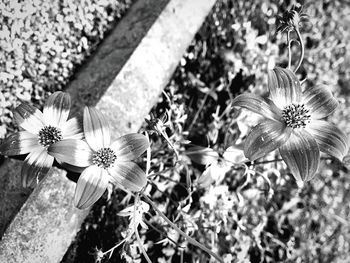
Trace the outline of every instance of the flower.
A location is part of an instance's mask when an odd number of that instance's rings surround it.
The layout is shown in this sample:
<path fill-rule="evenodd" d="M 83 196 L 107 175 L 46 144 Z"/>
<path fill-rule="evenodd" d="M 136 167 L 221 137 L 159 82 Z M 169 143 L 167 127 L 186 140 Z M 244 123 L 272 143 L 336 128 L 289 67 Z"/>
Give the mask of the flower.
<path fill-rule="evenodd" d="M 48 99 L 42 112 L 38 109 L 26 103 L 20 104 L 14 111 L 14 119 L 24 130 L 11 135 L 3 141 L 0 147 L 0 153 L 7 156 L 28 154 L 22 167 L 21 173 L 23 187 L 31 186 L 33 182 L 40 180 L 49 172 L 55 158 L 47 152 L 48 147 L 64 139 L 81 139 L 83 136 L 76 118 L 68 119 L 71 103 L 70 97 L 67 93 L 61 92 L 54 92 Z"/>
<path fill-rule="evenodd" d="M 322 119 L 328 116 L 335 110 L 338 105 L 337 101 L 326 87 L 322 86 L 315 86 L 302 91 L 300 83 L 294 73 L 289 70 L 276 67 L 274 70 L 269 71 L 268 78 L 269 99 L 263 99 L 262 97 L 252 94 L 243 94 L 236 97 L 233 101 L 233 107 L 242 107 L 262 115 L 266 118 L 252 129 L 245 140 L 244 153 L 246 157 L 253 161 L 278 148 L 283 159 L 299 184 L 312 179 L 318 168 L 319 163 L 320 151 L 331 155 L 340 160 L 342 160 L 348 149 L 347 138 L 345 134 L 333 124 L 329 123 Z"/>
<path fill-rule="evenodd" d="M 100 198 L 107 188 L 109 182 L 127 189 L 131 191 L 139 191 L 145 186 L 147 181 L 145 172 L 136 164 L 131 161 L 139 157 L 149 146 L 148 140 L 144 135 L 138 134 L 130 134 L 122 136 L 112 143 L 111 140 L 109 124 L 103 115 L 95 109 L 90 107 L 85 107 L 83 123 L 84 129 L 85 140 L 63 140 L 49 147 L 48 151 L 58 160 L 76 166 L 85 168 L 79 178 L 76 187 L 74 200 L 75 206 L 81 209 L 85 209 L 92 205 Z"/>
<path fill-rule="evenodd" d="M 229 172 L 232 166 L 236 164 L 242 164 L 247 160 L 243 155 L 243 151 L 237 145 L 228 147 L 222 155 L 221 158 L 218 153 L 212 149 L 208 147 L 195 146 L 188 149 L 186 153 L 190 158 L 193 161 L 199 164 L 206 165 L 206 168 L 202 174 L 197 180 L 198 186 L 202 188 L 206 188 L 214 182 L 218 184 L 223 180 L 227 172 Z"/>

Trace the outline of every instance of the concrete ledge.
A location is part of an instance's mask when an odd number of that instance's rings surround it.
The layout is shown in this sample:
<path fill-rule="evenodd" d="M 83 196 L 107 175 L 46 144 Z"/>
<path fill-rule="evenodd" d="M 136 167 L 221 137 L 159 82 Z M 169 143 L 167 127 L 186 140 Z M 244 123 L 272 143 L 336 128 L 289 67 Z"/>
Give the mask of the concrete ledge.
<path fill-rule="evenodd" d="M 131 8 L 128 13 L 103 43 L 97 52 L 81 70 L 66 90 L 72 95 L 75 112 L 80 112 L 84 104 L 95 105 L 111 119 L 114 138 L 129 132 L 136 132 L 171 76 L 182 55 L 216 0 L 139 0 Z M 73 207 L 72 200 L 75 184 L 66 179 L 65 172 L 57 169 L 53 170 L 32 193 L 13 219 L 0 242 L 0 262 L 26 262 L 30 263 L 41 262 L 59 262 L 78 230 L 88 211 L 81 211 Z M 5 167 L 12 162 L 12 167 L 16 167 L 20 162 L 11 160 L 1 166 L 1 176 L 11 177 L 18 176 L 18 167 L 15 176 L 11 170 Z"/>

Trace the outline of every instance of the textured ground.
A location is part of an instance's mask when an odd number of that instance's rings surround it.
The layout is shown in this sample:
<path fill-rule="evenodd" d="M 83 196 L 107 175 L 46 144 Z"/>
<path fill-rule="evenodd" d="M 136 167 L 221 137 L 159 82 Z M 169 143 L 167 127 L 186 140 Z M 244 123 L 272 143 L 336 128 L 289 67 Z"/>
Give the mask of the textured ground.
<path fill-rule="evenodd" d="M 12 110 L 22 101 L 28 101 L 40 108 L 44 104 L 45 100 L 52 92 L 63 89 L 79 66 L 83 63 L 117 21 L 125 12 L 133 0 L 87 0 L 81 1 L 57 0 L 49 1 L 39 0 L 19 1 L 5 0 L 0 2 L 0 85 L 1 89 L 0 98 L 0 139 L 4 138 L 7 133 L 13 131 L 15 127 L 12 122 Z"/>

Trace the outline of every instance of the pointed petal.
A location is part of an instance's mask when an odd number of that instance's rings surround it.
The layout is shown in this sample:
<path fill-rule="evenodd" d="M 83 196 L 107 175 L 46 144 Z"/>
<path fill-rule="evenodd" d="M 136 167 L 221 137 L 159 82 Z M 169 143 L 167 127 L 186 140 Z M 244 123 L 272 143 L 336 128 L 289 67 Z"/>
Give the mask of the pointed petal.
<path fill-rule="evenodd" d="M 44 127 L 44 120 L 42 112 L 38 109 L 26 103 L 22 103 L 15 109 L 13 113 L 15 121 L 24 129 L 34 134 L 38 134 L 40 130 Z"/>
<path fill-rule="evenodd" d="M 186 150 L 185 154 L 190 157 L 190 159 L 196 163 L 204 165 L 208 165 L 212 163 L 217 162 L 219 158 L 219 154 L 217 152 L 210 148 L 209 147 L 193 146 Z"/>
<path fill-rule="evenodd" d="M 277 121 L 281 119 L 282 114 L 281 110 L 277 108 L 275 104 L 272 101 L 263 99 L 263 98 L 254 94 L 242 94 L 238 96 L 232 101 L 232 106 L 235 107 L 242 107 L 261 115 L 269 119 L 277 120 Z"/>
<path fill-rule="evenodd" d="M 339 129 L 333 124 L 320 120 L 312 120 L 306 127 L 307 131 L 315 138 L 318 144 L 321 151 L 335 157 L 341 161 L 348 152 L 348 139 L 346 135 Z"/>
<path fill-rule="evenodd" d="M 211 166 L 208 166 L 200 176 L 197 181 L 198 186 L 201 188 L 206 188 L 210 186 L 214 181 L 214 178 L 212 176 L 212 171 Z"/>
<path fill-rule="evenodd" d="M 54 93 L 47 100 L 43 110 L 44 120 L 46 125 L 50 125 L 56 127 L 61 127 L 62 124 L 67 121 L 68 118 L 71 105 L 71 100 L 69 95 L 70 94 L 59 91 Z"/>
<path fill-rule="evenodd" d="M 54 159 L 54 158 L 47 153 L 45 149 L 41 148 L 39 148 L 39 149 L 32 152 L 27 156 L 23 164 L 21 172 L 22 180 L 23 187 L 28 187 L 32 185 L 36 182 L 39 182 L 49 171 L 52 166 Z"/>
<path fill-rule="evenodd" d="M 108 186 L 110 176 L 106 170 L 98 167 L 99 166 L 92 165 L 85 169 L 80 176 L 77 183 L 75 192 L 74 201 L 76 207 L 80 209 L 85 209 L 89 207 L 95 203 L 104 193 Z"/>
<path fill-rule="evenodd" d="M 265 120 L 259 124 L 252 129 L 248 135 L 244 147 L 244 153 L 246 157 L 253 161 L 264 156 L 270 152 L 278 148 L 287 141 L 290 136 L 291 132 L 291 128 L 285 126 L 283 123 L 270 120 Z"/>
<path fill-rule="evenodd" d="M 146 185 L 147 181 L 146 175 L 144 171 L 135 163 L 131 162 L 119 162 L 117 161 L 113 167 L 109 168 L 109 173 L 111 176 L 111 182 L 117 185 L 120 185 L 127 189 L 131 191 L 137 192 L 139 191 Z"/>
<path fill-rule="evenodd" d="M 240 147 L 236 145 L 235 145 L 227 148 L 223 155 L 224 160 L 230 164 L 238 164 L 243 163 L 249 161 L 244 155 L 243 149 Z"/>
<path fill-rule="evenodd" d="M 0 153 L 4 155 L 17 155 L 26 154 L 30 152 L 35 150 L 37 148 L 42 148 L 38 143 L 38 139 L 36 135 L 33 134 L 26 131 L 21 131 L 16 133 L 9 136 L 8 138 L 4 139 L 4 140 L 0 146 Z"/>
<path fill-rule="evenodd" d="M 329 89 L 326 86 L 322 85 L 318 85 L 320 86 L 316 86 L 306 89 L 303 94 L 304 98 L 304 101 L 308 109 L 310 109 L 310 113 L 312 118 L 315 119 L 320 119 L 325 117 L 329 115 L 337 108 L 339 103 L 338 102 L 333 96 Z"/>
<path fill-rule="evenodd" d="M 216 162 L 211 165 L 204 171 L 200 177 L 199 177 L 197 182 L 199 187 L 204 188 L 208 187 L 209 186 L 214 182 L 219 185 L 225 177 L 226 173 L 230 170 L 231 166 L 230 165 L 226 165 L 226 163 L 222 163 Z"/>
<path fill-rule="evenodd" d="M 92 107 L 85 107 L 84 112 L 84 117 L 83 121 L 84 125 L 84 131 L 85 137 L 88 143 L 93 150 L 97 151 L 102 148 L 110 147 L 110 130 L 109 125 L 106 119 L 102 113 Z"/>
<path fill-rule="evenodd" d="M 128 161 L 133 160 L 137 158 L 143 153 L 146 151 L 149 146 L 149 142 L 146 136 L 136 133 L 132 133 L 134 134 L 128 134 L 121 137 L 116 140 L 110 147 L 116 154 L 117 156 L 117 160 L 124 161 Z"/>
<path fill-rule="evenodd" d="M 292 134 L 286 143 L 280 147 L 280 154 L 295 178 L 298 184 L 302 184 L 303 182 L 311 180 L 314 176 L 317 171 L 319 164 L 320 154 L 319 148 L 315 139 L 305 130 L 294 130 Z"/>
<path fill-rule="evenodd" d="M 92 156 L 93 152 L 90 147 L 85 141 L 81 140 L 67 139 L 68 140 L 63 140 L 53 144 L 48 149 L 48 153 L 53 156 L 58 160 L 75 166 L 82 167 L 86 167 L 92 165 Z"/>
<path fill-rule="evenodd" d="M 79 122 L 77 118 L 72 118 L 70 119 L 61 125 L 62 131 L 62 135 L 64 139 L 75 139 L 80 140 L 78 139 L 83 139 L 84 135 L 82 129 L 82 124 L 80 123 Z"/>
<path fill-rule="evenodd" d="M 291 70 L 277 67 L 276 68 L 268 72 L 268 86 L 270 94 L 270 98 L 276 105 L 278 108 L 282 109 L 286 106 L 291 104 L 294 102 L 300 102 L 302 92 L 301 90 L 301 86 L 299 81 L 295 75 Z"/>

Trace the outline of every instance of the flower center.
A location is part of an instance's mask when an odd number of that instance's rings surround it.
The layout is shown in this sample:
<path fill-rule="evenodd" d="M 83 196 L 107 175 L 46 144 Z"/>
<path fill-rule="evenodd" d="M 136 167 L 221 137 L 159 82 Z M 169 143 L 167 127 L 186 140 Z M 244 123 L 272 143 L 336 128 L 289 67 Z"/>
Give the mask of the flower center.
<path fill-rule="evenodd" d="M 39 142 L 43 147 L 47 147 L 63 139 L 62 132 L 57 128 L 49 125 L 42 128 L 39 132 L 38 136 Z"/>
<path fill-rule="evenodd" d="M 286 125 L 294 129 L 297 128 L 305 128 L 306 124 L 310 122 L 311 115 L 309 114 L 309 110 L 305 108 L 304 104 L 291 104 L 283 109 L 282 114 L 282 116 L 285 121 Z"/>
<path fill-rule="evenodd" d="M 94 153 L 92 157 L 92 163 L 102 168 L 106 169 L 112 166 L 117 158 L 116 154 L 115 153 L 112 149 L 108 148 L 101 148 L 101 149 Z"/>

